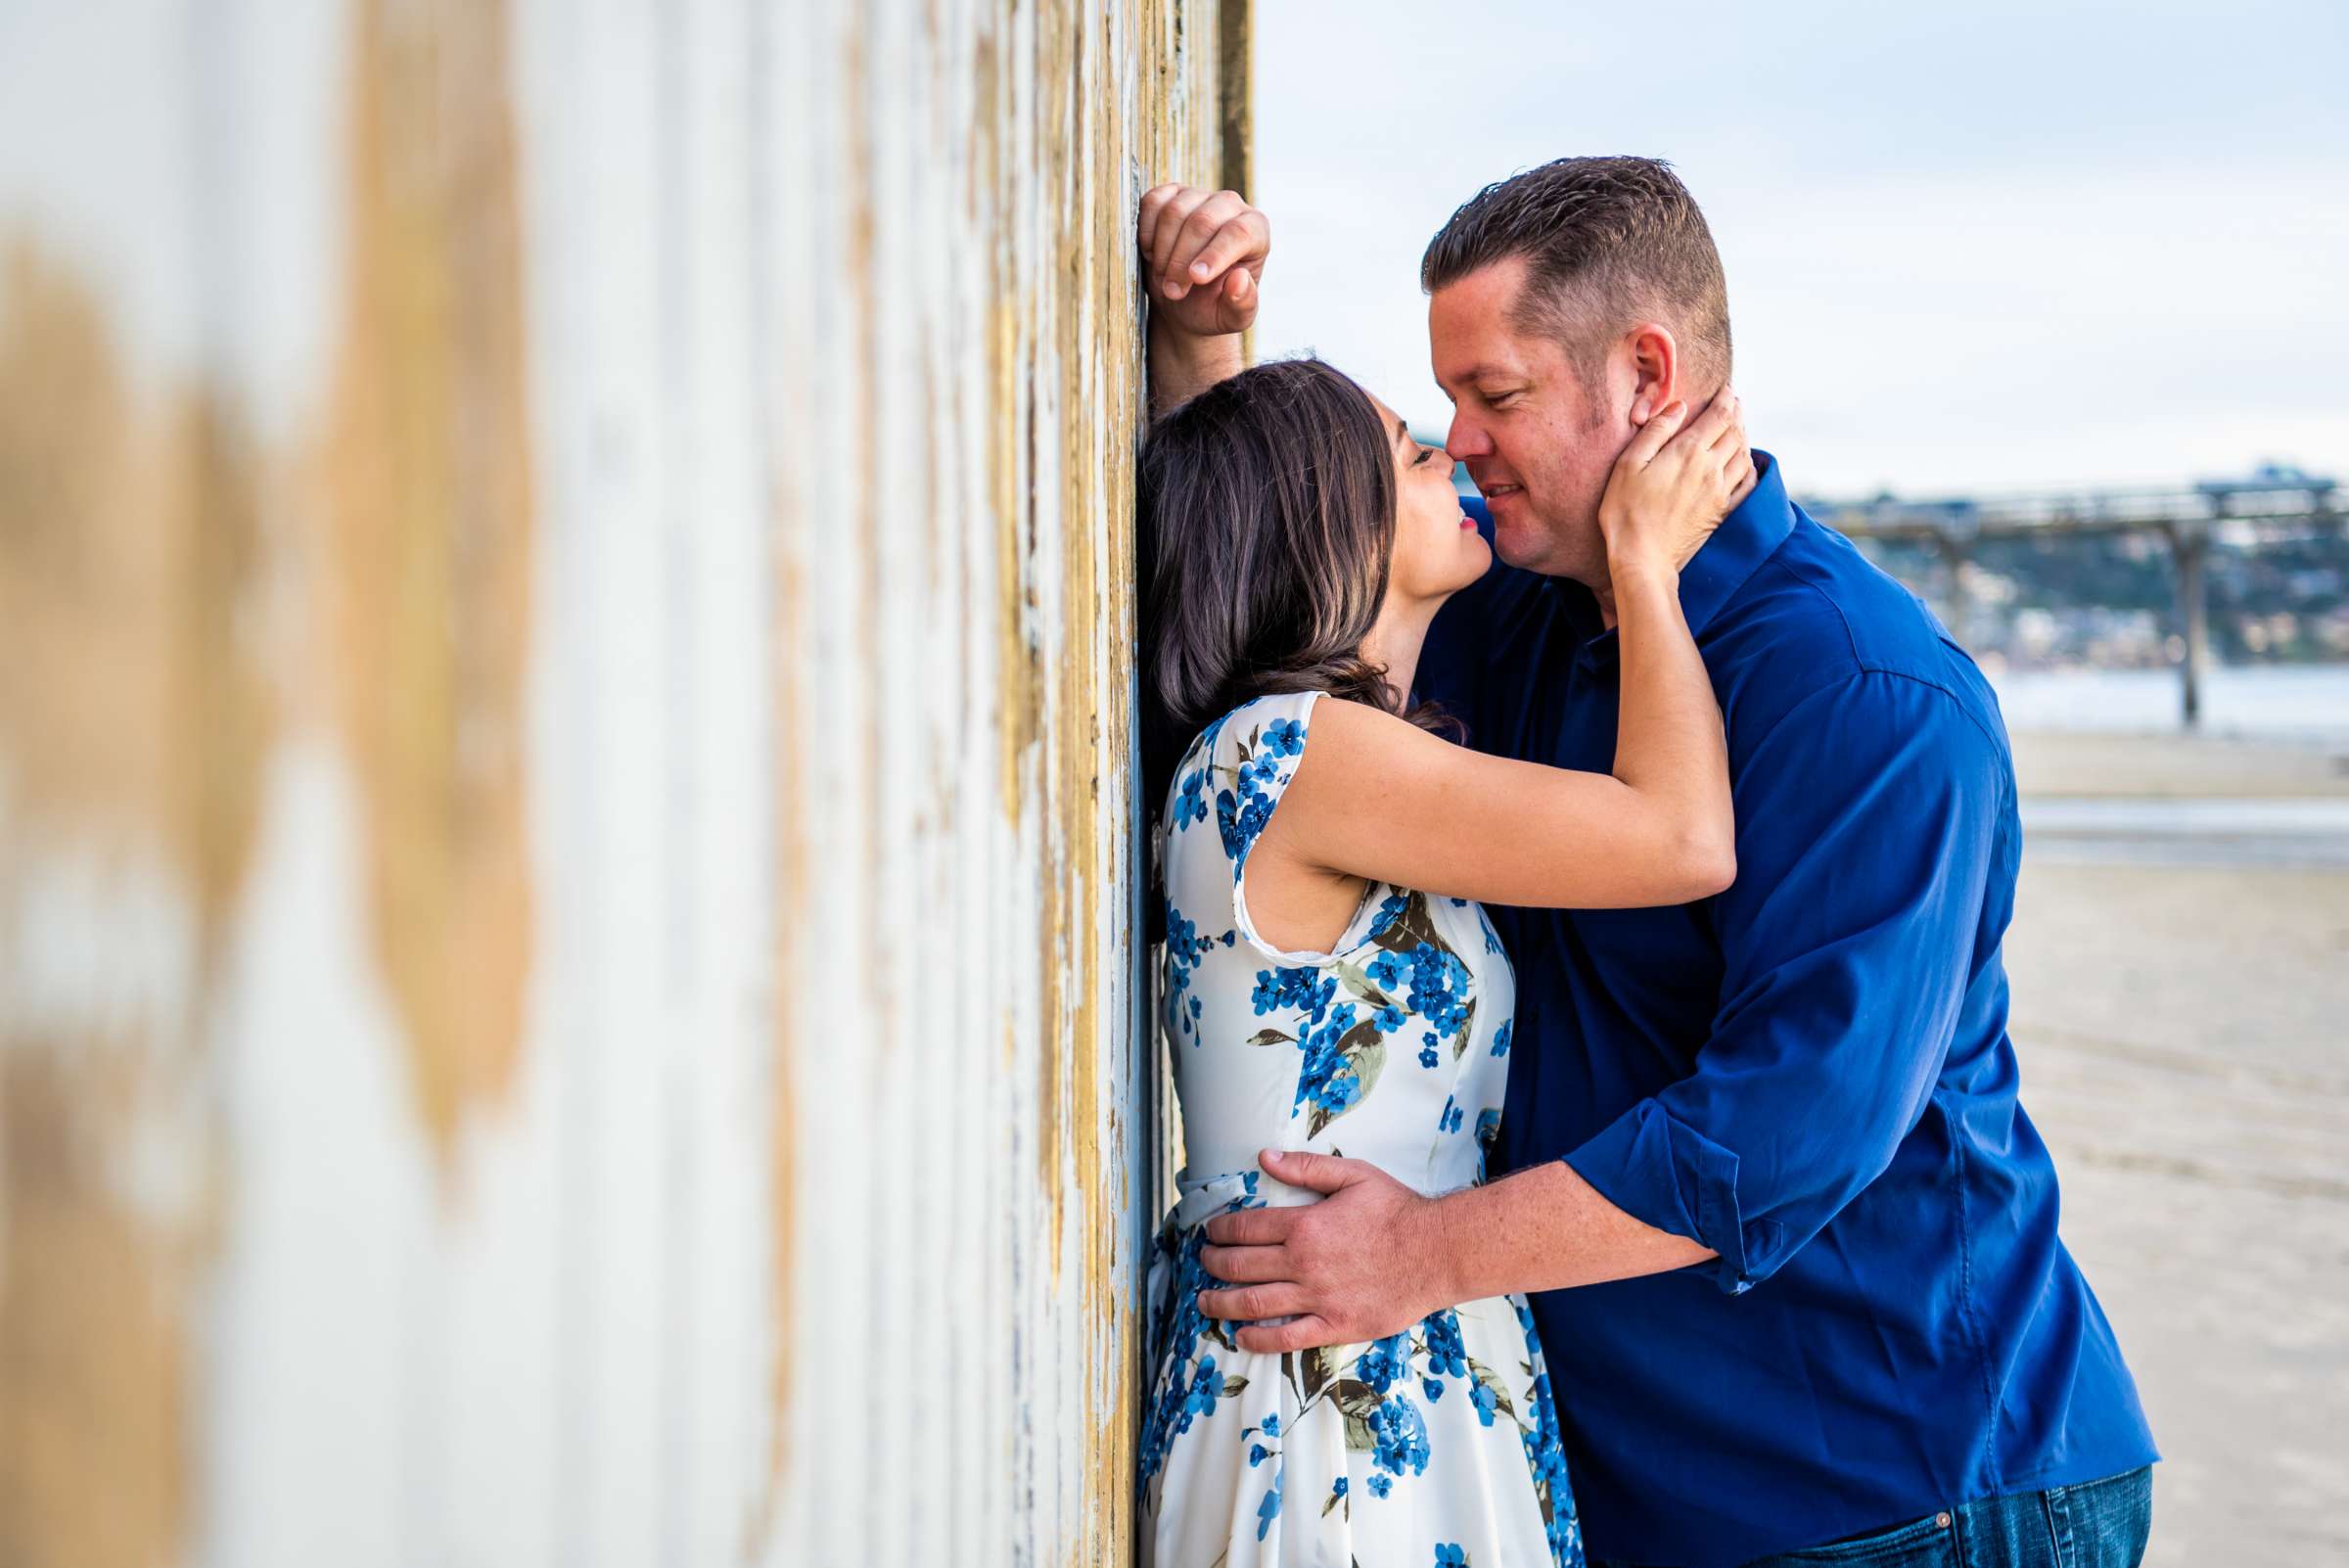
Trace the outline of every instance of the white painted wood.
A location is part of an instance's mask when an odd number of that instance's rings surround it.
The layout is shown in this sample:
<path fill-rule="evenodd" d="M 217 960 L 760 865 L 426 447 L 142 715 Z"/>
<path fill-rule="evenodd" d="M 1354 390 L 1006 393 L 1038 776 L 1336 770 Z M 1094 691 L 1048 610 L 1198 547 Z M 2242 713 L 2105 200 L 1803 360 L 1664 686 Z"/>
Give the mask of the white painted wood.
<path fill-rule="evenodd" d="M 124 388 L 116 432 L 42 422 L 57 377 L 0 370 L 0 459 L 34 448 L 124 521 L 87 545 L 101 604 L 146 605 L 69 634 L 0 619 L 0 662 L 70 658 L 207 715 L 176 752 L 132 743 L 53 756 L 80 685 L 0 684 L 0 1361 L 73 1322 L 57 1373 L 1 1385 L 0 1478 L 0 1561 L 274 1565 L 1108 1562 L 1127 1552 L 1139 1375 L 1136 1262 L 1157 1202 L 1156 1060 L 1140 1036 L 1131 756 L 1130 456 L 1142 400 L 1129 212 L 1157 177 L 1213 177 L 1218 0 L 352 0 L 335 7 L 36 2 L 0 11 L 0 254 L 35 254 L 101 326 L 93 355 Z M 499 853 L 494 817 L 403 780 L 519 754 L 526 967 L 510 976 L 449 966 L 466 1012 L 520 998 L 509 1071 L 484 1070 L 440 1112 L 420 1088 L 431 1042 L 376 885 L 386 867 Z M 466 445 L 396 529 L 449 544 L 421 591 L 348 519 L 450 428 L 484 431 L 511 405 L 525 451 Z M 53 493 L 0 471 L 0 611 L 61 592 L 38 530 Z M 227 481 L 205 489 L 172 444 L 186 406 L 221 411 Z M 255 518 L 231 605 L 199 567 L 243 485 Z M 347 581 L 406 653 L 353 676 Z M 408 728 L 367 740 L 347 696 L 355 681 L 416 698 Z M 469 687 L 518 623 L 522 697 L 509 716 Z M 413 802 L 429 853 L 386 854 L 385 793 Z M 523 588 L 483 608 L 501 539 L 528 552 Z M 54 1417 L 82 1457 L 60 1490 L 35 1433 Z M 54 1080 L 69 1093 L 63 1129 L 7 1120 Z M 14 312 L 55 311 L 0 271 L 0 349 Z M 181 677 L 183 620 L 230 652 Z M 245 682 L 267 699 L 252 748 L 232 729 Z M 124 1397 L 79 1367 L 153 1367 Z M 526 476 L 527 517 L 500 510 L 504 463 Z M 496 368 L 506 326 L 522 344 L 515 387 Z M 120 732 L 170 721 L 168 707 L 120 714 Z"/>

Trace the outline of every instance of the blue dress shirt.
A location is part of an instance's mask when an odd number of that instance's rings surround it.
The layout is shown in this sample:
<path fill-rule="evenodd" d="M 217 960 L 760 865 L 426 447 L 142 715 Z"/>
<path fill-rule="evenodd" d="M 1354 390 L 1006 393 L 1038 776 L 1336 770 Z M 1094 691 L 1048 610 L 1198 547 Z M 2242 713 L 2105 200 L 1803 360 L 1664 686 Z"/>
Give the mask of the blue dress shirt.
<path fill-rule="evenodd" d="M 2156 1457 L 2131 1377 L 2098 1304 L 2057 1235 L 2058 1188 L 2050 1154 L 2020 1105 L 2000 945 L 2010 915 L 2021 844 L 2009 749 L 1993 692 L 1921 603 L 1789 500 L 1777 463 L 1758 451 L 1759 484 L 1682 573 L 1681 599 L 1726 715 L 1737 827 L 1737 880 L 1723 896 L 1682 906 L 1626 911 L 1493 910 L 1516 966 L 1519 1012 L 1497 1165 L 1511 1169 L 1561 1158 L 1627 1213 L 1714 1249 L 1718 1260 L 1678 1271 L 1533 1297 L 1592 1556 L 1714 1568 L 1916 1518 L 1967 1500 L 2097 1479 Z M 1575 769 L 1612 768 L 1619 701 L 1617 646 L 1587 588 L 1498 565 L 1440 613 L 1423 651 L 1417 689 L 1462 718 L 1479 749 Z"/>

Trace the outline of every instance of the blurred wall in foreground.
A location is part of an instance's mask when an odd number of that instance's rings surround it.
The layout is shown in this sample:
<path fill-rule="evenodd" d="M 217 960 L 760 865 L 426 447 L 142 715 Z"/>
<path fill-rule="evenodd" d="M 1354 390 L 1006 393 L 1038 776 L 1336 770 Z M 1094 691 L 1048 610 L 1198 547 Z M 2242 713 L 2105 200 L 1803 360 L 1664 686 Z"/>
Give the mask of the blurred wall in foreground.
<path fill-rule="evenodd" d="M 1129 949 L 1130 447 L 1142 410 L 1129 210 L 1156 178 L 1218 179 L 1247 15 L 1238 0 L 755 2 L 367 0 L 304 9 L 175 0 L 40 0 L 0 11 L 0 1565 L 1081 1562 L 1124 1561 L 1139 1362 L 1131 1285 L 1159 1150 Z"/>

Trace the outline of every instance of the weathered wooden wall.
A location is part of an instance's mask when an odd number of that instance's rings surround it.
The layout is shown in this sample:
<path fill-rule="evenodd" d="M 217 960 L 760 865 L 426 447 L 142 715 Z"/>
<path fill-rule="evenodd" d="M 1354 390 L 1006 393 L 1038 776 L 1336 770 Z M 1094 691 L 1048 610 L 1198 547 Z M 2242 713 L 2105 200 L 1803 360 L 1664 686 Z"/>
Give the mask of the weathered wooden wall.
<path fill-rule="evenodd" d="M 1132 1286 L 1159 1151 L 1132 965 L 1130 448 L 1142 402 L 1129 211 L 1157 177 L 1216 178 L 1246 17 L 1242 0 L 357 0 L 309 8 L 181 0 L 32 0 L 0 9 L 0 1566 L 1108 1562 L 1126 1559 L 1138 1355 Z"/>

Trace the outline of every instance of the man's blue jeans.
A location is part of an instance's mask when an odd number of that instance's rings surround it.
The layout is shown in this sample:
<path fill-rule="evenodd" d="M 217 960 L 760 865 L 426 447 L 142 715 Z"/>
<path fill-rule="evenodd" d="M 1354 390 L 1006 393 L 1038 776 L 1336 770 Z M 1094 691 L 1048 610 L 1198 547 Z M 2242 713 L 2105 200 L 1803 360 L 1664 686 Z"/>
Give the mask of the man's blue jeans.
<path fill-rule="evenodd" d="M 2139 1568 L 2148 1539 L 2151 1507 L 2150 1469 L 2142 1469 L 2092 1483 L 1979 1500 L 1878 1533 L 1760 1559 L 1746 1568 Z M 1601 1564 L 1596 1568 L 1632 1568 L 1627 1564 Z"/>

